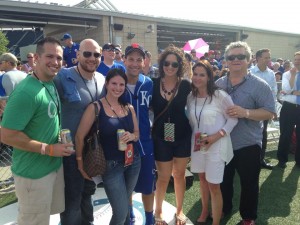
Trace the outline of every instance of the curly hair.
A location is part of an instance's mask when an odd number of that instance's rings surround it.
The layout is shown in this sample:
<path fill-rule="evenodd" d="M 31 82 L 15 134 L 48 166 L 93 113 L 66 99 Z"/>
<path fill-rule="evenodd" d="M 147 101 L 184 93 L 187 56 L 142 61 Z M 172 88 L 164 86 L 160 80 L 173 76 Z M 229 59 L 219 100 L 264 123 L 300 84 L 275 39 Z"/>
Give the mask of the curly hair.
<path fill-rule="evenodd" d="M 187 61 L 184 55 L 184 51 L 181 49 L 177 47 L 172 44 L 171 44 L 166 48 L 165 48 L 163 52 L 162 52 L 158 61 L 159 67 L 159 71 L 160 77 L 164 77 L 165 76 L 163 68 L 164 62 L 168 55 L 172 54 L 175 55 L 179 64 L 177 75 L 178 77 L 182 78 L 187 71 L 188 67 Z"/>

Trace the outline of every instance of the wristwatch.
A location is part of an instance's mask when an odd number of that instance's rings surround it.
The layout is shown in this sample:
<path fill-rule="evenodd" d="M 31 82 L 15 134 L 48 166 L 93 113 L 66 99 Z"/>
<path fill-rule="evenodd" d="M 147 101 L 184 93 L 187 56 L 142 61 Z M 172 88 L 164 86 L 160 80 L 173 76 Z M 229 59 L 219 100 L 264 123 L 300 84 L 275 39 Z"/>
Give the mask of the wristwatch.
<path fill-rule="evenodd" d="M 41 150 L 40 151 L 42 155 L 45 155 L 45 152 L 47 144 L 43 143 L 41 145 Z"/>

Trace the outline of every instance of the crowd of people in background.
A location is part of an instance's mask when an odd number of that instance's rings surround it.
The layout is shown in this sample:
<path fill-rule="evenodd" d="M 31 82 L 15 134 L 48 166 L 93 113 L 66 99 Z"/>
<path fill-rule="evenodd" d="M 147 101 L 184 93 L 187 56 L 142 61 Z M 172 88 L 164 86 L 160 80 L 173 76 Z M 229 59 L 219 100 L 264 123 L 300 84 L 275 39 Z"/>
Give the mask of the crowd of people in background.
<path fill-rule="evenodd" d="M 73 42 L 71 34 L 67 33 L 59 41 L 49 36 L 38 42 L 36 52 L 27 52 L 26 62 L 22 63 L 12 53 L 3 53 L 0 57 L 0 96 L 9 96 L 8 102 L 1 100 L 1 142 L 14 147 L 12 170 L 14 177 L 19 207 L 18 224 L 49 224 L 50 214 L 60 213 L 61 225 L 81 225 L 94 224 L 92 198 L 97 186 L 83 168 L 83 150 L 84 140 L 96 117 L 93 102 L 97 105 L 99 113 L 100 140 L 107 164 L 106 172 L 102 177 L 104 188 L 113 212 L 110 225 L 134 225 L 135 217 L 132 205 L 132 192 L 141 193 L 146 219 L 145 225 L 167 225 L 163 205 L 170 177 L 173 175 L 176 201 L 175 225 L 184 225 L 188 222 L 183 207 L 186 186 L 185 171 L 189 162 L 191 171 L 199 176 L 202 208 L 195 224 L 204 225 L 210 217 L 213 225 L 219 225 L 222 218 L 231 214 L 234 194 L 233 183 L 235 172 L 239 174 L 241 193 L 239 209 L 243 225 L 256 225 L 259 197 L 259 176 L 261 168 L 270 169 L 274 167 L 265 160 L 267 141 L 267 128 L 270 120 L 280 119 L 280 136 L 277 156 L 280 168 L 285 168 L 292 134 L 296 125 L 297 149 L 295 157 L 296 165 L 300 166 L 300 122 L 298 114 L 300 102 L 300 52 L 295 53 L 293 62 L 279 58 L 275 62 L 271 62 L 271 49 L 263 48 L 254 53 L 246 42 L 231 42 L 224 51 L 212 49 L 198 59 L 196 49 L 186 52 L 172 44 L 160 51 L 157 63 L 152 64 L 153 54 L 137 43 L 132 43 L 123 50 L 120 44 L 105 43 L 102 47 L 94 39 L 85 39 L 78 43 Z M 129 161 L 126 152 L 118 150 L 117 129 L 125 129 L 122 140 L 133 153 Z M 70 129 L 73 144 L 61 144 L 59 140 L 60 129 Z M 276 110 L 276 104 L 282 104 L 280 115 Z"/>

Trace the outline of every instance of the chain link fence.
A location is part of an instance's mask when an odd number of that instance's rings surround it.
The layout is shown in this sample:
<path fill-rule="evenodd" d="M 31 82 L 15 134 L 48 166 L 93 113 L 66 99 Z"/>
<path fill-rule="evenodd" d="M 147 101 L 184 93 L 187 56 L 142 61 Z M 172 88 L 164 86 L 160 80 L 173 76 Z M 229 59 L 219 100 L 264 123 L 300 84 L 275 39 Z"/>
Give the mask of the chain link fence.
<path fill-rule="evenodd" d="M 0 142 L 0 208 L 16 200 L 15 194 L 15 190 L 14 181 L 11 170 L 12 158 L 12 147 L 6 145 Z M 6 101 L 8 97 L 0 97 L 0 123 L 1 121 L 2 113 L 5 107 L 6 103 Z M 1 128 L 0 131 L 1 133 Z"/>
<path fill-rule="evenodd" d="M 12 156 L 12 147 L 8 146 L 4 144 L 0 143 L 0 208 L 10 203 L 15 197 L 15 190 L 14 181 L 11 170 Z"/>

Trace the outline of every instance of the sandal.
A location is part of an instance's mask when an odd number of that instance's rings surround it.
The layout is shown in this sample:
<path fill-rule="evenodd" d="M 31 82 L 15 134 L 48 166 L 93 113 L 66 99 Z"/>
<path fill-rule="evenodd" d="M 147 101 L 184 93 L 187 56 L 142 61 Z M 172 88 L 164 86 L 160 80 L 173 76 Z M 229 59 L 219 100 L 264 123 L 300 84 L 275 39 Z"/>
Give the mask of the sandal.
<path fill-rule="evenodd" d="M 155 218 L 155 225 L 168 225 L 168 223 L 164 220 L 162 218 L 156 217 Z"/>
<path fill-rule="evenodd" d="M 179 216 L 175 213 L 174 218 L 175 216 L 175 225 L 186 225 L 187 219 L 187 217 L 185 215 Z"/>

